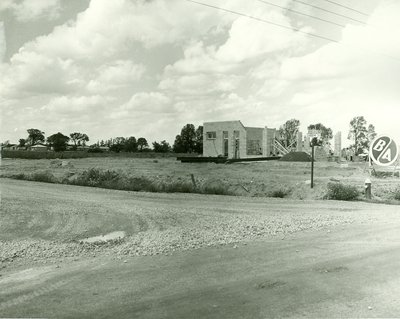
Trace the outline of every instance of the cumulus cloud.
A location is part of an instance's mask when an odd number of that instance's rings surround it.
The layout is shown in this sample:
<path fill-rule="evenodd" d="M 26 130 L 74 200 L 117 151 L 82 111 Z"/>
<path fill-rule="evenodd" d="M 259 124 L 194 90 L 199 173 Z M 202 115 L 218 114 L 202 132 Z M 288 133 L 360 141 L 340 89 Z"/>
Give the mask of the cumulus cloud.
<path fill-rule="evenodd" d="M 108 98 L 104 98 L 104 96 L 96 95 L 91 96 L 62 96 L 56 97 L 52 99 L 45 105 L 41 107 L 42 112 L 43 111 L 56 113 L 61 115 L 70 114 L 75 114 L 79 116 L 86 113 L 90 114 L 90 113 L 100 109 L 102 107 L 108 102 L 113 99 Z"/>
<path fill-rule="evenodd" d="M 88 8 L 77 16 L 76 20 L 56 27 L 50 34 L 41 36 L 23 45 L 18 52 L 12 56 L 1 81 L 3 86 L 2 93 L 7 94 L 14 97 L 16 92 L 32 92 L 36 94 L 53 92 L 66 93 L 86 87 L 89 92 L 93 93 L 112 90 L 119 87 L 126 86 L 133 81 L 140 79 L 146 67 L 142 64 L 134 63 L 132 56 L 134 52 L 141 51 L 145 54 L 159 45 L 172 44 L 177 45 L 208 32 L 210 28 L 222 25 L 229 19 L 220 16 L 218 12 L 209 11 L 204 8 L 197 8 L 190 17 L 185 12 L 187 4 L 177 0 L 165 2 L 164 0 L 144 1 L 116 0 L 117 1 L 97 0 L 91 1 Z M 3 8 L 19 8 L 37 2 L 31 1 L 21 2 L 10 1 L 3 3 Z M 33 7 L 36 11 L 44 12 L 44 3 L 48 4 L 47 9 L 52 2 L 55 8 L 56 1 L 41 2 Z"/>
<path fill-rule="evenodd" d="M 131 61 L 127 60 L 119 60 L 100 66 L 96 71 L 97 76 L 93 79 L 89 81 L 87 87 L 90 92 L 105 92 L 113 90 L 118 88 L 127 86 L 132 85 L 132 83 L 139 80 L 143 75 L 145 71 L 144 65 L 140 64 L 135 64 Z"/>
<path fill-rule="evenodd" d="M 183 75 L 174 77 L 169 77 L 161 81 L 159 85 L 160 89 L 171 92 L 172 90 L 177 95 L 207 95 L 215 93 L 229 92 L 235 90 L 238 86 L 241 80 L 240 76 L 225 74 L 191 74 L 187 75 Z"/>
<path fill-rule="evenodd" d="M 25 22 L 40 19 L 54 20 L 58 18 L 60 14 L 61 6 L 61 0 L 25 0 L 21 1 L 13 0 L 3 0 L 0 4 L 0 12 L 8 10 L 12 12 L 16 19 L 22 22 Z"/>
<path fill-rule="evenodd" d="M 205 96 L 239 91 L 243 95 L 257 94 L 261 97 L 276 96 L 283 92 L 286 81 L 276 79 L 279 74 L 279 68 L 282 58 L 288 54 L 284 51 L 290 49 L 292 53 L 300 52 L 305 48 L 309 41 L 304 34 L 291 30 L 291 21 L 281 10 L 261 5 L 257 2 L 248 2 L 226 1 L 221 4 L 221 7 L 240 12 L 284 26 L 289 29 L 284 29 L 240 16 L 235 16 L 226 31 L 226 40 L 217 44 L 207 44 L 203 41 L 193 41 L 186 45 L 183 58 L 166 67 L 159 88 L 173 92 L 177 95 L 184 95 Z"/>
<path fill-rule="evenodd" d="M 4 60 L 4 59 L 6 52 L 6 42 L 5 37 L 4 22 L 0 21 L 0 62 L 1 64 Z"/>
<path fill-rule="evenodd" d="M 213 26 L 222 24 L 225 19 L 221 19 L 218 13 L 209 12 L 205 14 L 204 9 L 199 8 L 190 16 L 184 13 L 187 9 L 186 4 L 176 0 L 166 2 L 165 0 L 143 1 L 117 0 L 113 1 L 103 0 L 91 1 L 87 10 L 79 14 L 76 21 L 55 28 L 51 34 L 39 38 L 26 45 L 27 49 L 44 53 L 49 55 L 87 60 L 99 60 L 113 57 L 118 53 L 123 53 L 138 42 L 145 47 L 150 48 L 167 43 L 179 43 L 203 33 Z"/>
<path fill-rule="evenodd" d="M 130 111 L 141 112 L 150 112 L 148 113 L 156 112 L 167 113 L 171 112 L 171 108 L 169 107 L 171 102 L 170 98 L 164 94 L 157 92 L 140 92 L 133 95 L 128 102 L 122 105 L 122 109 Z"/>
<path fill-rule="evenodd" d="M 78 88 L 81 83 L 78 69 L 72 60 L 64 60 L 57 58 L 50 58 L 44 55 L 41 55 L 35 52 L 22 50 L 19 54 L 15 55 L 11 58 L 10 64 L 4 64 L 2 67 L 3 75 L 0 81 L 0 93 L 4 96 L 15 97 L 23 97 L 30 94 L 49 94 L 66 93 Z"/>

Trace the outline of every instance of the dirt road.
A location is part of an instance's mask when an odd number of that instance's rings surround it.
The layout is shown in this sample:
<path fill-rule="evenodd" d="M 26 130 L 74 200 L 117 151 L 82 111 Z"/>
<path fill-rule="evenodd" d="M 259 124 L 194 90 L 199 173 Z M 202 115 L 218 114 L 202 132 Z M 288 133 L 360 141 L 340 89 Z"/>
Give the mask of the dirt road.
<path fill-rule="evenodd" d="M 400 312 L 400 209 L 396 206 L 324 201 L 298 201 L 175 194 L 146 194 L 6 180 L 1 180 L 1 257 L 10 246 L 30 242 L 13 260 L 2 261 L 0 272 L 0 317 L 195 318 L 337 317 L 397 317 Z M 74 241 L 88 232 L 92 235 L 107 225 L 107 231 L 123 230 L 128 234 L 126 240 L 109 248 L 103 247 L 94 251 L 79 253 L 70 247 L 80 246 Z M 150 246 L 161 246 L 162 250 L 152 249 L 152 256 L 119 253 L 121 248 L 140 247 L 145 250 Z M 54 247 L 58 249 L 69 246 L 68 254 L 49 258 L 40 253 L 40 249 Z M 181 249 L 172 243 L 182 244 Z"/>

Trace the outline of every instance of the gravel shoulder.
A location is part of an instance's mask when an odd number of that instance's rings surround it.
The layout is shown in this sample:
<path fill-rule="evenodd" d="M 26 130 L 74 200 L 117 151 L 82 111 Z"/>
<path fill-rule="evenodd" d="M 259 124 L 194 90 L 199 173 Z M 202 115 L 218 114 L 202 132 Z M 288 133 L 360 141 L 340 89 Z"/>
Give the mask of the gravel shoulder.
<path fill-rule="evenodd" d="M 317 229 L 327 229 L 338 225 L 382 221 L 382 209 L 386 212 L 384 219 L 397 218 L 395 207 L 361 203 L 318 201 L 307 201 L 265 198 L 247 198 L 228 196 L 218 196 L 187 194 L 166 194 L 140 193 L 21 181 L 2 179 L 1 189 L 2 193 L 0 235 L 0 260 L 6 264 L 21 262 L 49 262 L 80 257 L 105 255 L 115 257 L 166 254 L 205 247 L 232 244 L 268 238 L 283 238 L 289 234 L 301 231 Z M 105 235 L 113 232 L 124 232 L 126 237 L 102 242 L 83 242 L 88 238 Z"/>

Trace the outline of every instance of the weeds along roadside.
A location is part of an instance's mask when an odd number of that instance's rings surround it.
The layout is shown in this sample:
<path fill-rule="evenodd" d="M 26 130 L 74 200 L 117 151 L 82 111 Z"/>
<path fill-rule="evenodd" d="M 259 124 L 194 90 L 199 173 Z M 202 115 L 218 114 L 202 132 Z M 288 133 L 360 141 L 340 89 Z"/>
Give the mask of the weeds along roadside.
<path fill-rule="evenodd" d="M 120 190 L 141 192 L 178 193 L 191 193 L 221 195 L 229 195 L 233 196 L 240 195 L 233 191 L 226 185 L 210 185 L 206 183 L 201 185 L 197 185 L 188 179 L 187 181 L 172 181 L 166 182 L 154 181 L 147 177 L 136 177 L 130 176 L 121 171 L 109 170 L 97 168 L 90 168 L 72 176 L 67 174 L 60 178 L 55 177 L 51 172 L 47 170 L 30 173 L 20 173 L 3 177 L 22 180 L 83 186 Z M 363 200 L 362 190 L 355 186 L 336 182 L 334 183 L 328 183 L 321 199 L 332 200 L 341 200 L 348 201 Z M 291 195 L 292 189 L 285 187 L 280 187 L 266 192 L 263 196 L 267 197 L 286 198 Z M 400 201 L 400 187 L 391 191 L 389 200 Z"/>
<path fill-rule="evenodd" d="M 84 186 L 119 190 L 143 192 L 176 193 L 191 193 L 219 195 L 241 196 L 240 192 L 224 183 L 201 183 L 191 180 L 167 181 L 153 180 L 147 177 L 136 177 L 130 176 L 123 172 L 118 170 L 111 170 L 96 168 L 90 168 L 86 170 L 72 175 L 68 173 L 61 177 L 54 176 L 52 172 L 48 170 L 44 170 L 31 173 L 21 173 L 5 175 L 2 177 L 22 180 L 61 184 Z M 292 192 L 292 188 L 281 186 L 269 190 L 261 196 L 269 197 L 282 198 L 289 197 Z M 249 191 L 244 185 L 240 186 L 249 194 Z M 254 195 L 249 196 L 260 196 L 260 194 Z"/>
<path fill-rule="evenodd" d="M 107 170 L 96 168 L 91 168 L 77 174 L 72 177 L 67 175 L 62 178 L 57 178 L 49 171 L 40 171 L 29 174 L 21 173 L 4 176 L 4 177 L 21 180 L 72 185 L 95 187 L 102 188 L 119 190 L 132 191 L 154 192 L 169 193 L 196 193 L 203 194 L 226 195 L 236 195 L 222 185 L 208 185 L 196 186 L 190 181 L 172 181 L 168 183 L 162 182 L 156 182 L 146 177 L 135 177 L 129 176 L 120 171 Z"/>

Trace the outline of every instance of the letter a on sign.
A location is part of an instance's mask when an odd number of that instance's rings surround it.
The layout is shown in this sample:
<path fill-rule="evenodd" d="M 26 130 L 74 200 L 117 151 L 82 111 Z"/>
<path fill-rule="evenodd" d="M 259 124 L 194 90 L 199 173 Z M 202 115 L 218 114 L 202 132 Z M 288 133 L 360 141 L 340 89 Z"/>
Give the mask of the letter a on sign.
<path fill-rule="evenodd" d="M 370 146 L 370 150 L 369 154 L 371 159 L 378 165 L 383 166 L 388 166 L 393 164 L 397 160 L 398 154 L 398 148 L 395 142 L 390 137 L 386 136 L 380 136 L 373 140 Z"/>
<path fill-rule="evenodd" d="M 383 154 L 381 157 L 381 160 L 389 162 L 391 162 L 391 150 L 389 147 Z"/>

